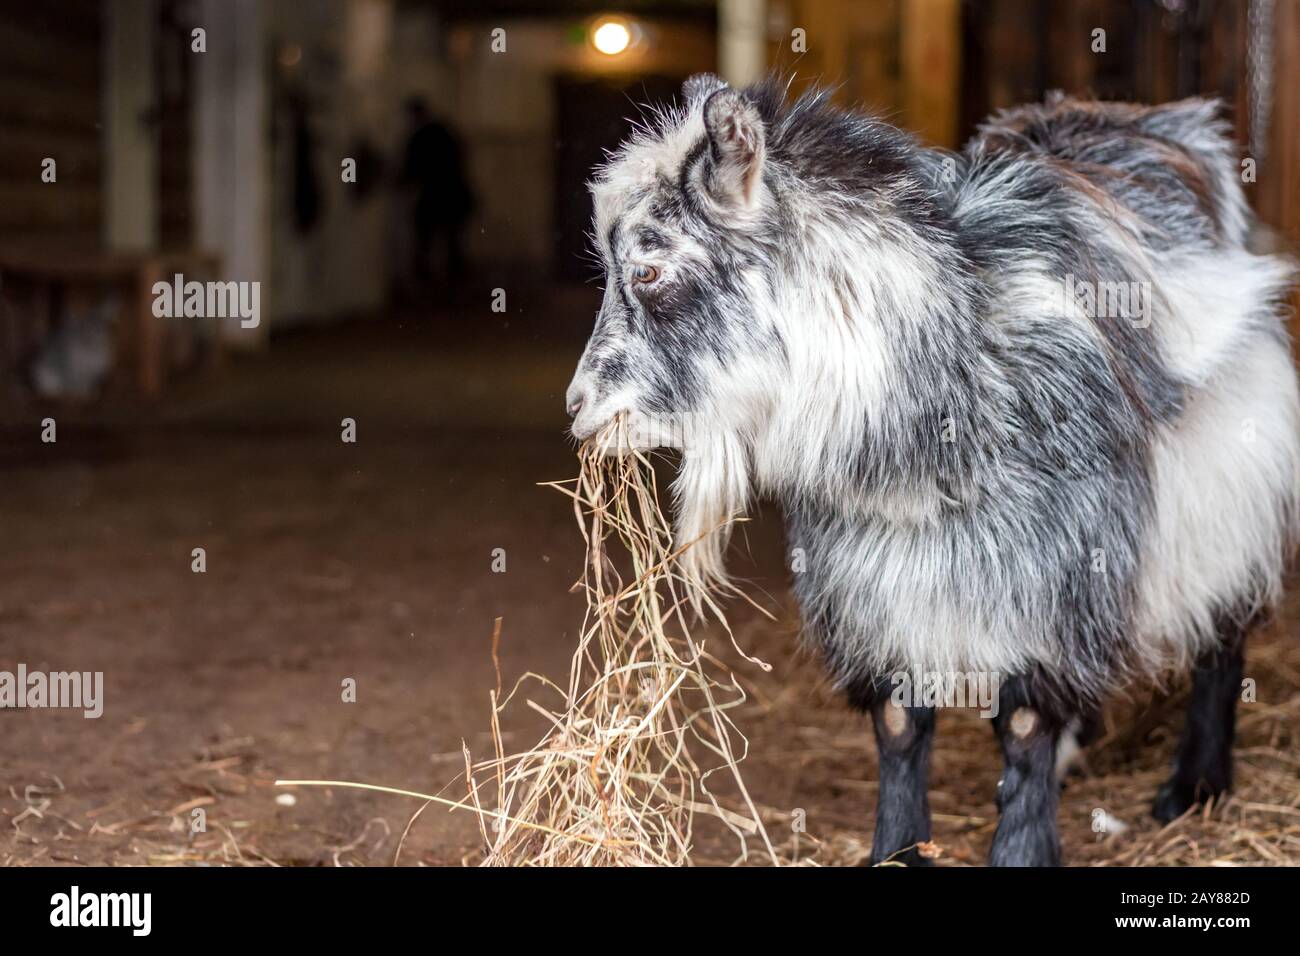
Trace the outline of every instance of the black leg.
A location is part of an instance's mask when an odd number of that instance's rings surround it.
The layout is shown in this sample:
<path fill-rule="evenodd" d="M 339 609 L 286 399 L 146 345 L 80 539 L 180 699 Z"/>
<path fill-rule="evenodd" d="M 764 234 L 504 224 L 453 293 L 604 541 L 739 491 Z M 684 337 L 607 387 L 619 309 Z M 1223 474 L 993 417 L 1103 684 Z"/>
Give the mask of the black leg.
<path fill-rule="evenodd" d="M 930 861 L 920 855 L 914 846 L 931 838 L 931 825 L 927 794 L 929 759 L 935 716 L 933 708 L 899 706 L 891 701 L 888 695 L 880 695 L 870 705 L 879 761 L 879 790 L 872 850 L 870 861 L 873 865 L 889 860 L 910 865 L 928 865 Z"/>
<path fill-rule="evenodd" d="M 1058 866 L 1060 861 L 1057 815 L 1059 787 L 1056 775 L 1056 753 L 1062 722 L 1052 708 L 1038 706 L 1029 690 L 1029 682 L 1019 678 L 1006 682 L 1001 689 L 998 714 L 993 720 L 1004 757 L 1004 771 L 998 792 L 999 819 L 990 854 L 990 864 L 994 866 Z"/>
<path fill-rule="evenodd" d="M 1233 621 L 1221 627 L 1222 645 L 1201 656 L 1194 671 L 1192 689 L 1182 737 L 1176 756 L 1173 775 L 1159 789 L 1153 805 L 1153 815 L 1164 823 L 1175 819 L 1196 804 L 1226 792 L 1232 785 L 1232 747 L 1234 738 L 1236 709 L 1241 690 L 1246 629 Z"/>

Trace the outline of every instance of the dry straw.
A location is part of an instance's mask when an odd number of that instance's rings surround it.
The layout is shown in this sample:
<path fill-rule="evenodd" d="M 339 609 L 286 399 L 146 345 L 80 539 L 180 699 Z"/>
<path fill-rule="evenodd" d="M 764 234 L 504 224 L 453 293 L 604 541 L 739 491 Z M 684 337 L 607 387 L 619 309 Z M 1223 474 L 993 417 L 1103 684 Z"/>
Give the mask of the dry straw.
<path fill-rule="evenodd" d="M 707 813 L 721 820 L 738 837 L 742 859 L 756 837 L 773 863 L 780 862 L 738 770 L 748 745 L 732 721 L 731 711 L 747 699 L 735 675 L 692 634 L 692 626 L 707 615 L 731 635 L 717 601 L 698 577 L 682 571 L 681 556 L 698 541 L 676 543 L 661 505 L 654 469 L 646 455 L 629 447 L 626 423 L 620 419 L 581 448 L 579 477 L 549 485 L 569 495 L 586 544 L 586 562 L 580 586 L 588 599 L 584 625 L 564 687 L 535 674 L 526 675 L 504 699 L 492 693 L 495 759 L 469 768 L 469 799 L 478 810 L 488 848 L 485 865 L 682 865 L 690 862 L 696 814 Z M 502 712 L 529 679 L 541 682 L 561 698 L 550 710 L 528 699 L 529 706 L 545 715 L 550 728 L 535 748 L 512 756 L 504 752 L 500 730 Z M 709 785 L 716 774 L 729 776 L 740 810 L 725 808 Z M 485 785 L 480 778 L 495 780 L 496 808 L 487 813 L 478 799 Z M 745 659 L 765 669 L 767 665 L 742 653 Z"/>
<path fill-rule="evenodd" d="M 748 860 L 751 842 L 758 841 L 772 864 L 782 863 L 738 770 L 749 746 L 730 714 L 748 699 L 739 679 L 691 630 L 712 618 L 744 660 L 766 671 L 768 665 L 738 649 L 712 589 L 740 596 L 729 584 L 710 585 L 681 558 L 717 527 L 691 541 L 677 543 L 662 508 L 654 470 L 647 456 L 631 447 L 627 424 L 621 417 L 579 449 L 580 473 L 574 480 L 546 483 L 569 496 L 587 548 L 583 577 L 575 587 L 583 589 L 588 603 L 582 631 L 564 686 L 536 673 L 525 674 L 503 698 L 498 657 L 501 620 L 493 634 L 492 655 L 498 677 L 490 696 L 495 757 L 476 763 L 464 749 L 466 794 L 461 800 L 370 784 L 320 780 L 279 780 L 281 786 L 349 787 L 411 797 L 476 813 L 486 848 L 484 866 L 689 865 L 698 813 L 718 818 L 739 840 L 739 861 Z M 526 705 L 544 717 L 549 729 L 534 748 L 509 755 L 503 745 L 502 718 L 512 701 L 537 684 L 559 700 L 548 707 L 525 697 Z M 725 808 L 710 785 L 727 779 L 738 809 Z"/>

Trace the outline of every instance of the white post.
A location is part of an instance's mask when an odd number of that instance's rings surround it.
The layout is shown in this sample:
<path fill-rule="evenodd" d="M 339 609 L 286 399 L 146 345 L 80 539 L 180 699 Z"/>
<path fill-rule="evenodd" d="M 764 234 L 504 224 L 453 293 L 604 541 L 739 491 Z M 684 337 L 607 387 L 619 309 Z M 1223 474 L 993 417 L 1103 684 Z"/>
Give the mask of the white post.
<path fill-rule="evenodd" d="M 734 87 L 743 86 L 761 79 L 766 69 L 766 0 L 720 0 L 718 7 L 719 24 L 718 41 L 718 64 L 722 78 Z"/>
<path fill-rule="evenodd" d="M 233 345 L 256 346 L 265 341 L 274 299 L 264 280 L 269 279 L 269 150 L 267 124 L 268 75 L 264 12 L 261 0 L 201 0 L 196 5 L 193 27 L 205 30 L 206 52 L 189 52 L 196 59 L 193 144 L 196 239 L 200 249 L 220 254 L 224 279 L 260 282 L 261 323 L 254 329 L 242 329 L 238 323 L 222 323 L 223 337 Z"/>

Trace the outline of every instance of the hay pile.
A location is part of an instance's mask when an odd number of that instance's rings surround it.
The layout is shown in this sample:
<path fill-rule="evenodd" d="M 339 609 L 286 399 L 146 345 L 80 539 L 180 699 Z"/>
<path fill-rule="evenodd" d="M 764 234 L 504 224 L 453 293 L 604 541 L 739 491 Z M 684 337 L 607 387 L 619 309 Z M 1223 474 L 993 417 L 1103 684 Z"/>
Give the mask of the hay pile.
<path fill-rule="evenodd" d="M 575 480 L 550 484 L 572 498 L 575 516 L 587 546 L 584 573 L 579 585 L 587 597 L 587 612 L 565 685 L 535 674 L 525 675 L 503 699 L 499 687 L 492 695 L 492 725 L 497 757 L 466 768 L 469 804 L 477 811 L 488 851 L 484 865 L 680 865 L 690 863 L 695 816 L 704 812 L 722 821 L 737 836 L 742 860 L 755 837 L 772 863 L 780 862 L 738 770 L 748 745 L 733 723 L 732 711 L 747 700 L 737 677 L 691 631 L 698 614 L 711 616 L 730 634 L 718 604 L 699 579 L 682 571 L 681 557 L 696 541 L 676 545 L 661 506 L 654 470 L 645 454 L 628 450 L 626 424 L 619 420 L 580 449 L 581 471 Z M 529 698 L 526 704 L 546 717 L 551 729 L 533 749 L 512 755 L 504 752 L 500 728 L 503 711 L 530 683 L 543 685 L 560 699 L 546 708 Z M 709 783 L 716 774 L 730 779 L 729 789 L 739 795 L 740 809 L 723 807 Z M 483 796 L 494 788 L 490 806 Z"/>

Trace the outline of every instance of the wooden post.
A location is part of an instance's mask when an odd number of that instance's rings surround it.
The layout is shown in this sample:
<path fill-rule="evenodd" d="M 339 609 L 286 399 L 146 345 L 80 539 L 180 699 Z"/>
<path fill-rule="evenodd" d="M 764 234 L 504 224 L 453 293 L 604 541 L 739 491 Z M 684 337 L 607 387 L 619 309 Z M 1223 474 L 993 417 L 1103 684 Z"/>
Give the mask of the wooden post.
<path fill-rule="evenodd" d="M 961 0 L 903 0 L 900 45 L 901 70 L 903 81 L 903 123 L 929 143 L 950 148 L 956 147 L 959 134 L 961 49 Z"/>
<path fill-rule="evenodd" d="M 1271 130 L 1267 152 L 1257 169 L 1257 209 L 1262 219 L 1278 232 L 1292 255 L 1300 254 L 1300 183 L 1296 172 L 1300 169 L 1300 0 L 1277 0 L 1274 10 L 1274 40 Z M 1292 296 L 1293 313 L 1291 322 L 1293 342 L 1300 348 L 1300 289 L 1295 289 Z"/>
<path fill-rule="evenodd" d="M 146 399 L 153 400 L 161 396 L 166 372 L 163 349 L 164 330 L 160 326 L 161 320 L 152 314 L 153 287 L 162 277 L 161 264 L 155 256 L 147 255 L 138 262 L 129 296 L 129 309 L 128 320 L 136 323 L 136 340 L 137 386 Z M 182 306 L 177 304 L 178 313 L 182 312 Z"/>

